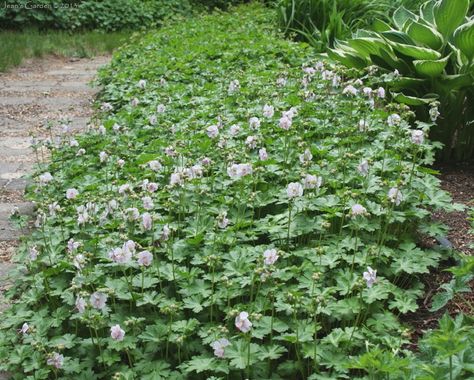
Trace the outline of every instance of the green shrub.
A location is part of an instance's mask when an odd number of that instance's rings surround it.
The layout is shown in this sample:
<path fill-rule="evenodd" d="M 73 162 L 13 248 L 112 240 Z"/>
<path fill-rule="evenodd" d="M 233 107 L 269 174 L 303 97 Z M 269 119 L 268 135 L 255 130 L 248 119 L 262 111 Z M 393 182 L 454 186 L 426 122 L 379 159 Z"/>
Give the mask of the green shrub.
<path fill-rule="evenodd" d="M 45 29 L 55 28 L 68 30 L 85 29 L 98 29 L 106 31 L 114 31 L 126 29 L 138 29 L 161 24 L 164 20 L 177 14 L 191 14 L 191 3 L 187 0 L 79 0 L 75 1 L 53 0 L 40 0 L 34 3 L 28 0 L 6 0 L 6 7 L 0 9 L 0 23 L 5 28 L 16 28 L 35 27 Z"/>
<path fill-rule="evenodd" d="M 373 344 L 396 352 L 407 340 L 397 316 L 416 310 L 424 289 L 418 275 L 429 272 L 449 251 L 416 247 L 419 233 L 437 236 L 445 230 L 431 221 L 429 209 L 453 210 L 449 196 L 439 188 L 439 182 L 424 165 L 432 164 L 434 145 L 423 138 L 430 126 L 420 123 L 412 134 L 406 108 L 383 102 L 384 89 L 367 89 L 361 81 L 343 82 L 346 72 L 314 60 L 312 48 L 282 39 L 272 26 L 273 14 L 256 5 L 177 24 L 136 39 L 119 51 L 101 77 L 100 112 L 90 132 L 80 136 L 62 135 L 62 144 L 53 149 L 49 167 L 40 167 L 29 194 L 38 206 L 37 228 L 18 253 L 15 283 L 8 293 L 13 305 L 0 320 L 0 364 L 17 379 L 113 379 L 289 379 L 356 378 L 357 372 L 348 370 L 352 355 L 361 355 Z"/>
<path fill-rule="evenodd" d="M 441 116 L 438 120 L 438 128 L 433 129 L 432 138 L 445 144 L 442 159 L 447 160 L 453 159 L 458 160 L 468 159 L 474 156 L 474 20 L 467 17 L 469 6 L 469 0 L 431 0 L 424 4 L 419 14 L 415 14 L 401 7 L 394 13 L 392 26 L 380 21 L 375 26 L 375 31 L 359 30 L 354 37 L 346 42 L 338 44 L 336 49 L 330 50 L 330 56 L 351 67 L 363 68 L 369 65 L 376 65 L 387 72 L 395 70 L 402 76 L 392 75 L 386 77 L 391 88 L 395 100 L 414 106 L 422 106 L 419 114 L 427 120 L 437 120 L 437 110 L 429 112 L 425 106 L 439 100 Z"/>

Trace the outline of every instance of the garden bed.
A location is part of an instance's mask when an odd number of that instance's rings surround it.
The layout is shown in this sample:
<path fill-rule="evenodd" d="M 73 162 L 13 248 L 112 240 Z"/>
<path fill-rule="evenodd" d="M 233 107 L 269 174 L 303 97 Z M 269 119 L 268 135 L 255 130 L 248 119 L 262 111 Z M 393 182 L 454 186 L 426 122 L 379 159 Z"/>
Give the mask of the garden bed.
<path fill-rule="evenodd" d="M 29 196 L 38 203 L 37 229 L 18 254 L 18 281 L 9 294 L 15 303 L 1 321 L 2 365 L 19 379 L 34 373 L 35 378 L 202 379 L 304 379 L 364 378 L 365 373 L 404 379 L 425 374 L 425 369 L 449 372 L 445 355 L 434 344 L 428 367 L 423 367 L 405 347 L 411 337 L 399 316 L 418 310 L 418 301 L 425 296 L 422 277 L 452 255 L 438 246 L 427 248 L 419 245 L 419 235 L 438 237 L 447 229 L 432 219 L 429 210 L 458 211 L 430 168 L 436 146 L 425 138 L 432 124 L 407 122 L 413 116 L 407 108 L 386 102 L 384 88 L 370 88 L 371 77 L 350 80 L 347 72 L 327 62 L 316 61 L 309 46 L 284 40 L 273 28 L 271 11 L 254 5 L 177 24 L 136 39 L 117 53 L 111 65 L 100 75 L 101 91 L 95 128 L 78 137 L 62 136 L 60 146 L 53 148 L 51 165 L 39 169 Z M 368 358 L 377 358 L 381 364 L 377 369 Z"/>

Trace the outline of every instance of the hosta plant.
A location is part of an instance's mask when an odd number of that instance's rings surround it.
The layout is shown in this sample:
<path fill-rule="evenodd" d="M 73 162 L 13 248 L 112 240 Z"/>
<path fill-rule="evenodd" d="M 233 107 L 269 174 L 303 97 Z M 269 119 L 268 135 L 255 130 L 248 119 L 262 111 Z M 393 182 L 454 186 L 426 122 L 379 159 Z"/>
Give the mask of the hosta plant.
<path fill-rule="evenodd" d="M 40 166 L 29 194 L 38 206 L 36 229 L 17 255 L 17 273 L 9 295 L 12 305 L 0 320 L 0 367 L 11 372 L 14 379 L 313 379 L 357 378 L 363 372 L 349 368 L 353 358 L 376 346 L 395 352 L 409 340 L 409 330 L 399 322 L 398 316 L 415 310 L 424 290 L 420 277 L 450 253 L 436 247 L 429 249 L 416 246 L 420 235 L 438 236 L 445 228 L 431 221 L 429 209 L 453 210 L 450 200 L 426 165 L 433 163 L 434 145 L 425 138 L 430 125 L 417 123 L 413 132 L 407 120 L 410 111 L 399 105 L 385 103 L 385 89 L 365 87 L 361 80 L 343 81 L 346 73 L 327 63 L 314 61 L 311 48 L 281 39 L 273 27 L 268 10 L 253 4 L 226 15 L 221 13 L 171 26 L 138 39 L 119 51 L 101 77 L 102 90 L 97 117 L 89 132 L 79 136 L 63 135 L 43 143 L 52 149 L 51 164 Z"/>
<path fill-rule="evenodd" d="M 374 23 L 374 30 L 359 30 L 352 39 L 337 44 L 336 48 L 330 51 L 330 56 L 351 67 L 363 68 L 369 65 L 375 65 L 387 72 L 396 72 L 385 77 L 395 100 L 419 108 L 419 116 L 437 121 L 438 127 L 432 129 L 431 137 L 444 143 L 443 159 L 467 159 L 474 156 L 474 19 L 468 16 L 469 0 L 430 0 L 422 5 L 418 13 L 413 13 L 402 6 L 395 11 L 391 25 L 379 20 Z M 439 111 L 436 106 L 439 101 Z"/>

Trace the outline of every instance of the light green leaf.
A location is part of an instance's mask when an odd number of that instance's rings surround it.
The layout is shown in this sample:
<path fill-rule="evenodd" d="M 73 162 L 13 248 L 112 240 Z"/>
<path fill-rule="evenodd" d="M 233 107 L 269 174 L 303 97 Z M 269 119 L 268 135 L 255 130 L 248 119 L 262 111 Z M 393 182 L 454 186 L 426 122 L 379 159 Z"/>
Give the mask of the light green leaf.
<path fill-rule="evenodd" d="M 471 61 L 474 57 L 474 19 L 457 28 L 454 33 L 454 40 L 456 47 L 460 49 L 466 56 Z"/>
<path fill-rule="evenodd" d="M 408 96 L 401 93 L 397 93 L 393 92 L 392 95 L 394 100 L 401 103 L 414 106 L 425 105 L 429 104 L 436 100 L 436 98 L 421 98 L 412 96 Z"/>
<path fill-rule="evenodd" d="M 428 77 L 436 77 L 440 76 L 443 72 L 449 60 L 450 54 L 444 58 L 437 60 L 417 60 L 413 61 L 414 66 L 417 73 L 423 76 Z"/>
<path fill-rule="evenodd" d="M 414 21 L 412 21 L 407 24 L 406 33 L 415 41 L 431 48 L 432 49 L 437 50 L 441 48 L 443 44 L 443 37 L 434 27 L 430 27 L 424 24 Z"/>
<path fill-rule="evenodd" d="M 406 56 L 421 60 L 433 60 L 441 58 L 441 54 L 437 51 L 427 48 L 425 48 L 413 45 L 409 45 L 400 43 L 392 43 L 393 49 Z"/>
<path fill-rule="evenodd" d="M 470 2 L 469 0 L 439 0 L 434 6 L 433 10 L 434 14 L 435 21 L 438 29 L 444 36 L 450 36 L 453 31 L 463 22 L 467 14 L 469 8 Z"/>
<path fill-rule="evenodd" d="M 408 10 L 403 6 L 400 6 L 400 7 L 396 9 L 393 15 L 393 20 L 395 24 L 399 29 L 403 29 L 403 28 L 405 24 L 408 20 L 414 20 L 418 17 L 415 14 Z"/>

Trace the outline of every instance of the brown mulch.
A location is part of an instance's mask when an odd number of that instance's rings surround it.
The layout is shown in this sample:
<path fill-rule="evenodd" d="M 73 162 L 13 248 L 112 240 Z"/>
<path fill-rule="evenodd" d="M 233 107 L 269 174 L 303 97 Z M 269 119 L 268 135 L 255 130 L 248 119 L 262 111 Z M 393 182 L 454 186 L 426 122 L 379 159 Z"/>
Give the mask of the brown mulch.
<path fill-rule="evenodd" d="M 452 243 L 454 250 L 469 255 L 474 255 L 474 244 L 473 221 L 469 220 L 469 209 L 474 209 L 474 161 L 455 165 L 446 165 L 435 167 L 440 172 L 441 188 L 450 193 L 454 202 L 464 204 L 467 208 L 463 211 L 449 213 L 437 211 L 433 213 L 434 220 L 442 222 L 451 228 L 446 238 Z M 442 315 L 447 312 L 453 317 L 461 312 L 474 316 L 474 311 L 468 304 L 474 305 L 474 280 L 470 283 L 472 291 L 461 295 L 457 295 L 442 309 L 436 312 L 430 311 L 433 296 L 439 291 L 440 285 L 450 281 L 452 277 L 450 273 L 445 270 L 455 265 L 455 261 L 446 261 L 436 270 L 421 278 L 425 285 L 425 298 L 419 302 L 419 309 L 414 313 L 409 313 L 403 317 L 403 321 L 413 327 L 410 348 L 416 350 L 418 340 L 426 330 L 436 328 Z M 423 240 L 422 245 L 428 245 L 433 242 Z"/>

